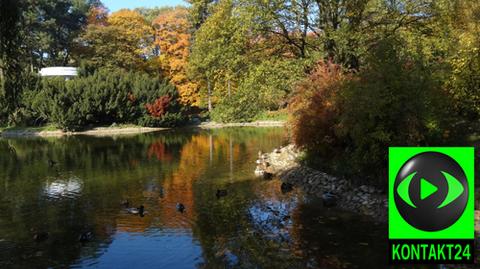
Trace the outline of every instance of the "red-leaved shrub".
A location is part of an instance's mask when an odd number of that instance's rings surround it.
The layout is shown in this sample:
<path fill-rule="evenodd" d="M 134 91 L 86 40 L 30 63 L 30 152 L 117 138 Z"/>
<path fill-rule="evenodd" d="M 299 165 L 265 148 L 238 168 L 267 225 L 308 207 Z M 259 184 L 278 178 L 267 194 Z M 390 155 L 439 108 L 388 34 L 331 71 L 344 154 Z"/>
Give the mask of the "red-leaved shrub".
<path fill-rule="evenodd" d="M 298 83 L 295 88 L 294 94 L 290 102 L 289 107 L 291 117 L 289 118 L 294 143 L 300 148 L 304 148 L 322 153 L 326 153 L 334 147 L 337 140 L 335 138 L 335 128 L 338 123 L 340 111 L 337 102 L 337 96 L 343 84 L 350 76 L 344 73 L 339 65 L 329 62 L 320 61 L 316 66 L 309 76 Z"/>
<path fill-rule="evenodd" d="M 157 118 L 162 118 L 165 114 L 167 111 L 169 104 L 171 100 L 171 96 L 165 95 L 156 99 L 154 103 L 152 104 L 147 103 L 146 105 L 145 105 L 148 112 L 152 117 Z"/>

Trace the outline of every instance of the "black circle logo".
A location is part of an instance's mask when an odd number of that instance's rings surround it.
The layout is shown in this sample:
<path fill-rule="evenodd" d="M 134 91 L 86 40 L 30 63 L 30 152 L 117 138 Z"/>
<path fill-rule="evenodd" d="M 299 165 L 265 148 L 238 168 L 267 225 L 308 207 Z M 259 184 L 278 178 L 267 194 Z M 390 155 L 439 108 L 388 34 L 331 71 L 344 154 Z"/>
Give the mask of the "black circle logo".
<path fill-rule="evenodd" d="M 404 163 L 396 176 L 394 186 L 394 198 L 395 204 L 400 214 L 406 222 L 418 229 L 426 231 L 437 231 L 445 229 L 454 224 L 462 215 L 466 207 L 468 200 L 468 184 L 466 176 L 461 166 L 452 158 L 442 153 L 434 152 L 424 152 L 414 156 Z"/>

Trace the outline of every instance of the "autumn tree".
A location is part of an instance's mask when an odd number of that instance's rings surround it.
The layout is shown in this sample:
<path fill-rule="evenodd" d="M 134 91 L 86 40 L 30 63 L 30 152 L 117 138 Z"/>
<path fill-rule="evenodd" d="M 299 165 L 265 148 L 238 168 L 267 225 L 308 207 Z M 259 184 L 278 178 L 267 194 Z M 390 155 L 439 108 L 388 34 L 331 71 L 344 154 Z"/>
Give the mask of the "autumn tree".
<path fill-rule="evenodd" d="M 147 60 L 153 57 L 152 49 L 153 37 L 153 29 L 148 25 L 143 17 L 138 12 L 125 9 L 123 9 L 109 15 L 105 23 L 97 23 L 89 24 L 85 32 L 79 41 L 79 43 L 85 51 L 78 57 L 86 59 L 90 65 L 95 66 L 120 67 L 128 70 L 133 69 L 147 69 Z"/>
<path fill-rule="evenodd" d="M 192 54 L 190 58 L 190 73 L 193 78 L 203 83 L 203 96 L 205 101 L 210 95 L 217 96 L 225 96 L 228 89 L 228 83 L 235 83 L 240 75 L 242 70 L 248 63 L 248 46 L 251 39 L 250 30 L 252 29 L 249 18 L 232 15 L 235 9 L 233 5 L 233 1 L 226 0 L 218 3 L 215 7 L 212 15 L 205 21 L 200 29 L 196 32 L 194 42 L 192 46 Z M 211 94 L 207 93 L 209 85 L 212 90 Z"/>
<path fill-rule="evenodd" d="M 169 78 L 171 83 L 175 85 L 179 91 L 182 103 L 194 106 L 200 106 L 200 99 L 198 91 L 198 85 L 187 77 L 187 68 L 190 51 L 190 35 L 191 25 L 188 19 L 188 9 L 181 7 L 164 11 L 157 18 L 153 20 L 153 25 L 155 29 L 155 44 L 159 52 L 158 62 L 165 77 Z"/>
<path fill-rule="evenodd" d="M 139 12 L 145 19 L 150 26 L 156 18 L 161 15 L 172 11 L 176 9 L 181 9 L 186 7 L 180 6 L 173 7 L 169 6 L 161 6 L 163 7 L 159 7 L 147 8 L 145 7 L 135 8 L 135 11 Z"/>
<path fill-rule="evenodd" d="M 448 14 L 452 18 L 450 21 L 452 39 L 447 39 L 449 52 L 447 60 L 451 71 L 450 75 L 446 80 L 446 88 L 453 96 L 455 100 L 455 105 L 461 115 L 472 122 L 476 122 L 480 117 L 480 20 L 480 3 L 476 1 L 458 0 L 453 3 L 443 3 L 450 6 Z"/>
<path fill-rule="evenodd" d="M 187 2 L 191 5 L 190 10 L 190 18 L 195 29 L 199 29 L 201 25 L 205 22 L 207 18 L 210 15 L 212 7 L 219 1 L 213 0 L 187 0 Z"/>

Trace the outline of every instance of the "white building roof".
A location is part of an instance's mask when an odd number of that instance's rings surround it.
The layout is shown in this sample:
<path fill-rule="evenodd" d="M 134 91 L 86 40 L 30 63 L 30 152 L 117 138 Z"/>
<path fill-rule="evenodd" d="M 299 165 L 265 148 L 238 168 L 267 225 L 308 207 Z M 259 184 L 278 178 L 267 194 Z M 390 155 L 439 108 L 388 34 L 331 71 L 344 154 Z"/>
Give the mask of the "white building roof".
<path fill-rule="evenodd" d="M 42 77 L 49 76 L 56 76 L 69 77 L 76 76 L 78 75 L 77 68 L 73 67 L 48 67 L 46 68 L 42 68 L 39 73 Z"/>

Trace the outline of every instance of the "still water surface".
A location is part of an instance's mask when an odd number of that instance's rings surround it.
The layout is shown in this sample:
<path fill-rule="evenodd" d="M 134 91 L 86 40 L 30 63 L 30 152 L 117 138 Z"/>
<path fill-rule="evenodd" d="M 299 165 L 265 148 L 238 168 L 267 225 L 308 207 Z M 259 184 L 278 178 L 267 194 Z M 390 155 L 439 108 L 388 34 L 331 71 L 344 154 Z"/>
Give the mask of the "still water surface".
<path fill-rule="evenodd" d="M 253 176 L 258 150 L 267 151 L 286 143 L 285 132 L 282 128 L 230 128 L 208 131 L 180 130 L 113 138 L 106 137 L 21 138 L 0 140 L 0 268 L 277 268 L 386 268 L 386 226 L 363 217 L 336 209 L 323 208 L 320 202 L 304 196 L 299 189 L 283 194 L 278 179 L 265 181 Z M 133 208 L 144 204 L 146 212 L 144 217 L 130 214 L 122 203 L 126 199 Z M 216 198 L 217 189 L 226 189 L 228 193 L 225 197 Z M 177 211 L 176 203 L 182 203 L 186 208 L 183 213 Z M 33 236 L 46 233 L 49 237 L 35 241 Z M 86 235 L 85 243 L 78 241 L 82 234 Z"/>

